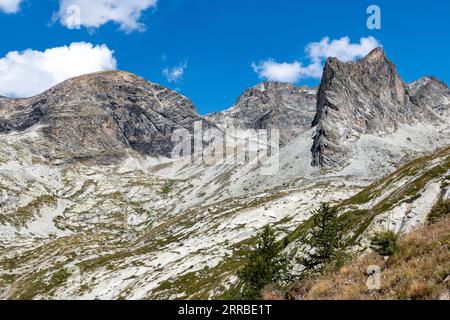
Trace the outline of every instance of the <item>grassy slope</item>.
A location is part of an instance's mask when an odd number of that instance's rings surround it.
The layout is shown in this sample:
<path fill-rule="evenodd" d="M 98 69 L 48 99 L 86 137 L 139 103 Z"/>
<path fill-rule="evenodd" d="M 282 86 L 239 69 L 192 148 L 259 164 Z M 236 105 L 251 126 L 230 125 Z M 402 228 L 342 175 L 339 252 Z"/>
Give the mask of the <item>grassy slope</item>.
<path fill-rule="evenodd" d="M 403 237 L 399 242 L 399 251 L 386 260 L 375 253 L 357 259 L 347 264 L 337 272 L 306 281 L 293 287 L 291 291 L 297 299 L 321 299 L 344 300 L 353 299 L 357 300 L 364 299 L 438 299 L 450 293 L 450 218 L 440 220 L 434 224 L 422 227 Z M 369 290 L 366 284 L 368 278 L 367 271 L 370 266 L 378 266 L 381 270 L 381 290 Z"/>
<path fill-rule="evenodd" d="M 376 254 L 372 254 L 362 257 L 357 257 L 351 262 L 335 273 L 310 279 L 302 283 L 293 285 L 291 293 L 298 299 L 437 299 L 450 290 L 450 219 L 450 201 L 443 199 L 444 192 L 428 215 L 429 225 L 422 227 L 400 239 L 400 249 L 395 255 L 386 260 Z M 353 197 L 345 201 L 338 206 L 344 213 L 342 218 L 348 221 L 348 231 L 353 233 L 353 239 L 355 244 L 376 216 L 384 213 L 404 202 L 411 202 L 420 197 L 422 191 L 430 181 L 440 181 L 442 192 L 450 185 L 450 147 L 438 151 L 431 155 L 414 160 L 390 175 L 373 184 Z M 382 288 L 378 291 L 371 291 L 367 289 L 366 282 L 368 278 L 367 269 L 371 265 L 379 266 L 382 271 Z M 301 225 L 294 233 L 289 236 L 289 240 L 294 241 L 307 231 L 307 225 Z M 284 298 L 268 291 L 264 293 L 267 299 Z M 394 188 L 390 188 L 402 179 L 408 182 Z"/>

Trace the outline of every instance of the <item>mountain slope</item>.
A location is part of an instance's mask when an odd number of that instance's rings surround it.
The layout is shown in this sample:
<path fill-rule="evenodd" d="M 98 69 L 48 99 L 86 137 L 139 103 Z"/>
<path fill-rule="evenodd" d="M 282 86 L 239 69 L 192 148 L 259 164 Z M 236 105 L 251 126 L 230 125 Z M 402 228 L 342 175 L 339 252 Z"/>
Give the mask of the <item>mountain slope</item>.
<path fill-rule="evenodd" d="M 421 227 L 400 239 L 397 252 L 391 257 L 386 260 L 374 253 L 358 258 L 342 267 L 338 272 L 321 277 L 310 279 L 300 285 L 293 286 L 289 294 L 299 300 L 439 300 L 450 300 L 450 218 L 439 220 L 436 224 Z M 380 289 L 374 290 L 369 290 L 367 284 L 369 277 L 368 273 L 375 265 L 380 269 Z"/>
<path fill-rule="evenodd" d="M 13 131 L 23 131 L 34 125 L 42 125 L 42 137 L 52 145 L 51 150 L 46 150 L 40 155 L 53 160 L 61 159 L 65 161 L 80 160 L 91 160 L 108 162 L 122 160 L 133 150 L 143 155 L 162 156 L 170 156 L 174 143 L 170 140 L 174 130 L 183 128 L 193 132 L 193 122 L 203 120 L 196 112 L 191 101 L 175 92 L 158 85 L 150 83 L 134 75 L 125 72 L 111 71 L 86 75 L 68 80 L 33 98 L 16 100 L 3 100 L 0 104 L 0 133 L 9 133 Z M 205 127 L 213 126 L 204 120 Z"/>
<path fill-rule="evenodd" d="M 428 156 L 417 159 L 390 175 L 349 198 L 344 193 L 355 194 L 357 190 L 347 188 L 337 181 L 270 193 L 254 198 L 245 197 L 232 199 L 210 205 L 195 207 L 173 218 L 164 218 L 140 231 L 131 227 L 116 230 L 99 220 L 96 229 L 86 229 L 81 223 L 79 231 L 54 239 L 42 239 L 36 247 L 21 246 L 19 242 L 1 248 L 0 272 L 3 283 L 2 298 L 28 298 L 79 297 L 91 299 L 144 298 L 211 298 L 223 296 L 236 281 L 235 272 L 240 269 L 242 256 L 254 240 L 255 231 L 270 223 L 278 229 L 280 238 L 286 237 L 289 247 L 297 245 L 297 239 L 308 230 L 310 214 L 323 200 L 339 205 L 350 226 L 348 233 L 354 239 L 355 249 L 364 249 L 368 238 L 375 230 L 391 228 L 404 232 L 408 232 L 426 221 L 427 216 L 437 202 L 450 195 L 450 149 L 446 148 Z M 74 265 L 81 267 L 81 283 L 75 284 L 66 276 L 58 279 L 58 274 L 64 274 L 65 267 Z"/>

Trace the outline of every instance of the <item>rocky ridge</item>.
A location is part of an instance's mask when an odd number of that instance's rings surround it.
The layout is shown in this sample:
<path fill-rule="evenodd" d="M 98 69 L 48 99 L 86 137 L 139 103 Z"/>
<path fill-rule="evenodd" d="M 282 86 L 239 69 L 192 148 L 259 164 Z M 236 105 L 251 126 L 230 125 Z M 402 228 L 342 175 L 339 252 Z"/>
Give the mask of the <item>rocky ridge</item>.
<path fill-rule="evenodd" d="M 207 118 L 222 128 L 237 129 L 245 130 L 250 129 L 256 130 L 274 128 L 280 130 L 281 145 L 285 145 L 293 139 L 297 135 L 310 129 L 312 121 L 314 117 L 316 108 L 316 97 L 317 89 L 304 86 L 301 87 L 285 83 L 273 82 L 265 82 L 246 90 L 238 99 L 232 107 L 224 111 L 207 115 Z"/>
<path fill-rule="evenodd" d="M 411 95 L 419 105 L 425 105 L 430 106 L 432 110 L 440 116 L 444 117 L 448 117 L 450 109 L 450 88 L 443 82 L 432 76 L 430 77 L 425 77 L 414 82 L 409 85 L 409 88 Z"/>

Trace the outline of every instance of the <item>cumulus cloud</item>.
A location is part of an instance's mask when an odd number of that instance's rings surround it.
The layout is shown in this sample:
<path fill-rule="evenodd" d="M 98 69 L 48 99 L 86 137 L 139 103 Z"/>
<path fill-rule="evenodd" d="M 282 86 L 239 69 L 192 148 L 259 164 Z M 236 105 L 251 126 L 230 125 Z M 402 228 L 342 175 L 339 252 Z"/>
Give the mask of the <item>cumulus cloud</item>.
<path fill-rule="evenodd" d="M 315 42 L 308 44 L 305 50 L 306 57 L 309 61 L 308 66 L 299 61 L 294 61 L 290 63 L 286 62 L 279 63 L 272 59 L 267 60 L 252 64 L 253 70 L 257 73 L 260 78 L 264 80 L 294 83 L 306 78 L 321 78 L 325 60 L 329 57 L 335 57 L 344 62 L 351 61 L 361 58 L 368 54 L 371 50 L 381 46 L 380 42 L 373 37 L 361 38 L 359 43 L 351 43 L 349 37 L 345 37 L 331 41 L 329 37 L 325 37 L 319 42 Z"/>
<path fill-rule="evenodd" d="M 0 0 L 0 11 L 2 11 L 8 14 L 17 13 L 20 9 L 20 5 L 22 1 L 23 0 Z"/>
<path fill-rule="evenodd" d="M 167 67 L 168 68 L 163 69 L 162 73 L 166 78 L 169 83 L 178 82 L 182 79 L 185 71 L 187 67 L 187 63 L 185 62 L 183 63 L 182 63 L 177 66 L 171 68 Z"/>
<path fill-rule="evenodd" d="M 305 68 L 301 62 L 295 61 L 291 63 L 279 63 L 271 59 L 265 61 L 261 61 L 258 63 L 253 63 L 252 66 L 253 70 L 258 74 L 261 79 L 272 81 L 286 82 L 290 83 L 294 83 L 298 81 L 302 78 L 312 76 L 317 77 L 321 72 L 321 65 L 316 63 L 311 64 Z"/>
<path fill-rule="evenodd" d="M 69 0 L 60 0 L 60 5 L 59 10 L 54 16 L 54 20 L 60 20 L 61 24 L 70 29 L 77 29 L 84 27 L 91 29 L 96 29 L 109 22 L 113 22 L 119 25 L 121 30 L 128 32 L 145 30 L 145 26 L 140 21 L 143 12 L 151 8 L 155 8 L 158 0 Z"/>
<path fill-rule="evenodd" d="M 4 57 L 0 59 L 0 95 L 12 97 L 29 97 L 40 93 L 60 82 L 72 77 L 88 73 L 100 71 L 112 70 L 117 68 L 117 62 L 114 56 L 114 52 L 105 45 L 95 45 L 83 42 L 79 42 L 65 46 L 48 49 L 44 51 L 39 51 L 28 49 L 22 52 L 16 51 L 9 52 Z"/>
<path fill-rule="evenodd" d="M 338 58 L 342 62 L 352 61 L 363 57 L 374 49 L 381 46 L 378 40 L 373 37 L 361 38 L 359 43 L 352 44 L 349 37 L 344 37 L 340 39 L 330 41 L 330 37 L 325 37 L 319 42 L 311 43 L 307 46 L 306 51 L 311 60 L 315 61 L 332 57 Z"/>

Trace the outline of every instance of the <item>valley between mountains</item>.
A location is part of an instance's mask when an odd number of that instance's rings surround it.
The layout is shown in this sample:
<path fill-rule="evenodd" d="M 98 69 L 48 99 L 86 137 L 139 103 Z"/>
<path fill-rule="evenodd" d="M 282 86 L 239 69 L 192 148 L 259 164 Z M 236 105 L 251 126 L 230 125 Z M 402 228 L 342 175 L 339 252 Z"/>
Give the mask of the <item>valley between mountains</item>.
<path fill-rule="evenodd" d="M 173 91 L 126 72 L 114 71 L 89 74 L 68 80 L 37 96 L 25 99 L 0 98 L 0 299 L 226 299 L 229 290 L 236 286 L 243 257 L 255 242 L 256 234 L 268 224 L 274 227 L 280 240 L 284 239 L 287 252 L 298 246 L 298 240 L 308 228 L 312 212 L 325 202 L 338 206 L 342 215 L 349 221 L 347 233 L 353 241 L 355 254 L 367 253 L 368 240 L 375 231 L 390 229 L 405 235 L 424 225 L 436 204 L 450 202 L 450 88 L 435 77 L 425 77 L 412 83 L 405 83 L 383 50 L 378 48 L 359 61 L 344 63 L 331 57 L 327 60 L 320 86 L 315 88 L 272 82 L 262 83 L 245 91 L 232 107 L 222 112 L 200 116 L 189 99 Z M 192 132 L 200 121 L 202 129 L 280 130 L 279 170 L 274 174 L 264 176 L 260 163 L 237 164 L 231 154 L 217 163 L 191 162 L 191 157 L 172 159 L 171 153 L 176 144 L 171 138 L 173 131 L 181 129 Z"/>

